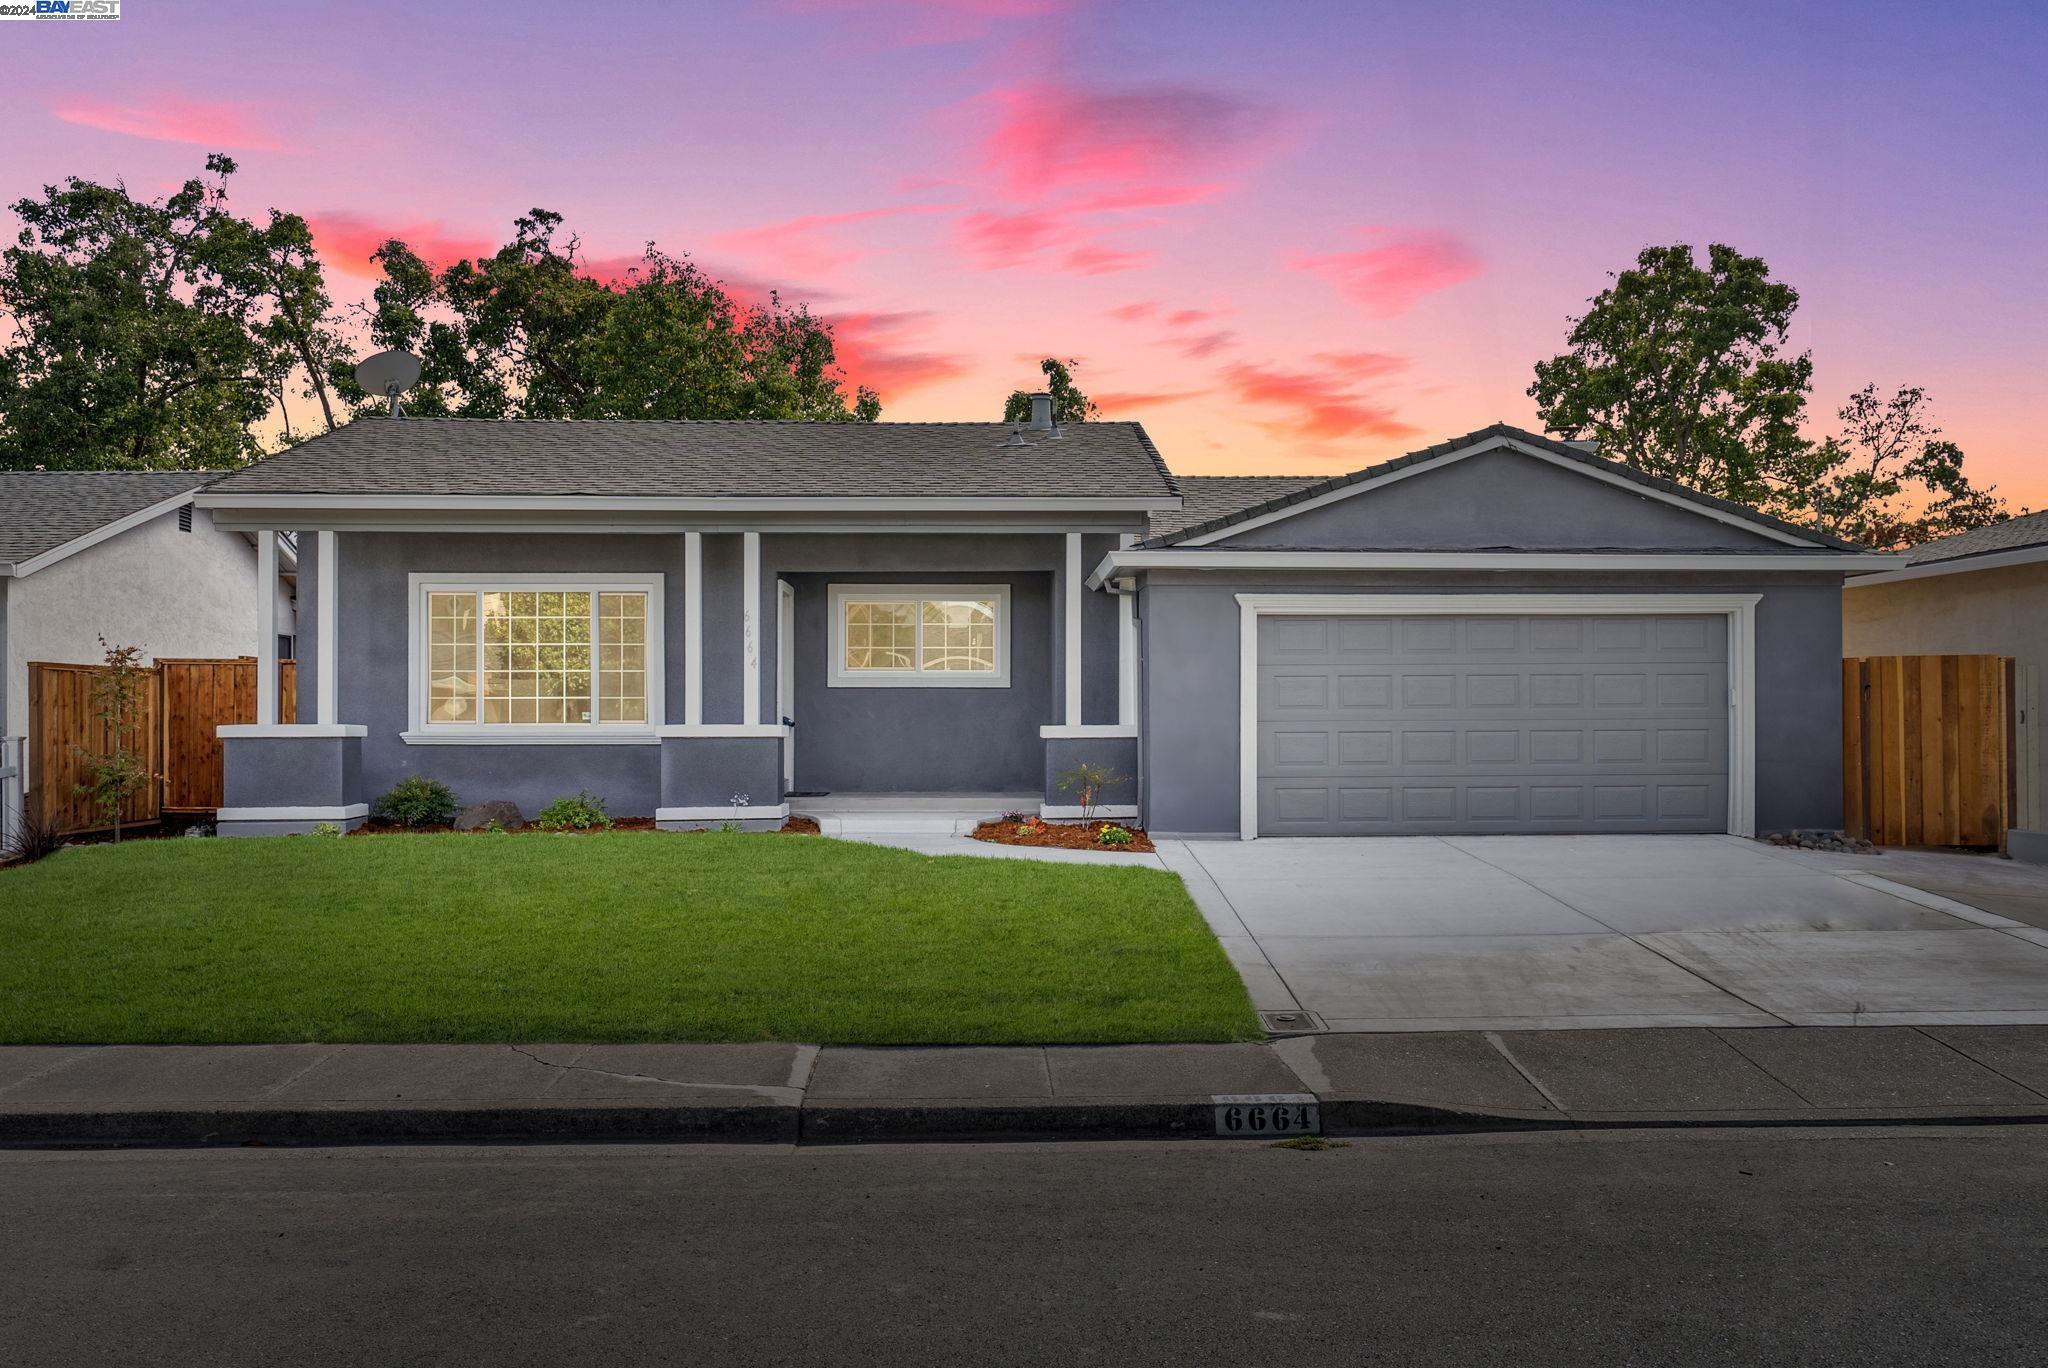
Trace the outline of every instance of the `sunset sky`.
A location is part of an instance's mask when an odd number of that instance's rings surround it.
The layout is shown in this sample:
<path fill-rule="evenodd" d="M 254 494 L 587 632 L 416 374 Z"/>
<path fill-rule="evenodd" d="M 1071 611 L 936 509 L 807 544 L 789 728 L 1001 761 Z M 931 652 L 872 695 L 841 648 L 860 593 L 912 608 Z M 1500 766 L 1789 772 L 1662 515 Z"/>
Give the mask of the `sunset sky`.
<path fill-rule="evenodd" d="M 1117 3 L 1058 0 L 733 0 L 729 3 L 127 3 L 120 22 L 0 24 L 0 201 L 73 173 L 159 194 L 220 149 L 238 157 L 237 206 L 299 211 L 313 223 L 340 297 L 364 295 L 375 241 L 395 232 L 438 259 L 494 247 L 529 206 L 561 211 L 595 260 L 631 257 L 650 238 L 750 293 L 773 287 L 835 320 L 849 375 L 882 391 L 885 419 L 990 419 L 1045 353 L 1071 356 L 1108 417 L 1142 419 L 1181 472 L 1341 472 L 1499 419 L 1532 425 L 1531 363 L 1560 349 L 1568 318 L 1645 244 L 1721 240 L 1763 258 L 1802 294 L 1794 342 L 1814 353 L 1816 432 L 1854 387 L 1923 384 L 1973 473 L 2023 504 L 2048 505 L 2048 471 L 2036 433 L 2048 402 L 2048 6 L 1976 4 Z"/>

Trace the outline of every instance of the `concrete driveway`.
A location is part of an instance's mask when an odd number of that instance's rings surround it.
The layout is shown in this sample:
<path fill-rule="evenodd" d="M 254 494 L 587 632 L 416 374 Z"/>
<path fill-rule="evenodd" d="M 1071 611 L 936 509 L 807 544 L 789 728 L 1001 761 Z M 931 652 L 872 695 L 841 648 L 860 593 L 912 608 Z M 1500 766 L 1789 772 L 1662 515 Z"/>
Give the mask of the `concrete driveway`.
<path fill-rule="evenodd" d="M 1849 856 L 1790 851 L 1727 836 L 1502 837 L 1267 839 L 1246 843 L 1162 842 L 1161 858 L 1184 877 L 1264 1010 L 1307 1009 L 1337 1032 L 1647 1026 L 1942 1025 L 2048 1022 L 2048 931 L 1948 896 L 1988 886 L 2009 910 L 2048 906 L 2048 873 L 1970 856 Z"/>

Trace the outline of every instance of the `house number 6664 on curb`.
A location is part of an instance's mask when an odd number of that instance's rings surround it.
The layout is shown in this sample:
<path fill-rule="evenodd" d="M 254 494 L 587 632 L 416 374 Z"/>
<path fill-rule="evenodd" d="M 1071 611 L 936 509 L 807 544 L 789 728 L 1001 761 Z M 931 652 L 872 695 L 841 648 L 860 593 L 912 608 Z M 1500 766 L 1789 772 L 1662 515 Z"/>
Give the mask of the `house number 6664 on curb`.
<path fill-rule="evenodd" d="M 1313 1094 L 1213 1095 L 1216 1136 L 1232 1138 L 1258 1138 L 1321 1133 L 1319 1107 Z"/>

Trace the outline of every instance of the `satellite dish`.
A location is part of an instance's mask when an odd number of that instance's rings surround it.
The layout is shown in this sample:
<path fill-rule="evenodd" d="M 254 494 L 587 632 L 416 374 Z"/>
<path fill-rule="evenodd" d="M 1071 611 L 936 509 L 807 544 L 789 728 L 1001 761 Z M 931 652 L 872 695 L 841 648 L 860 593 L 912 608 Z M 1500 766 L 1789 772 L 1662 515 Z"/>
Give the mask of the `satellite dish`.
<path fill-rule="evenodd" d="M 359 385 L 369 394 L 380 394 L 389 398 L 393 417 L 399 416 L 399 395 L 417 382 L 422 372 L 422 362 L 420 358 L 402 350 L 387 350 L 371 356 L 358 363 L 355 369 L 355 377 Z"/>

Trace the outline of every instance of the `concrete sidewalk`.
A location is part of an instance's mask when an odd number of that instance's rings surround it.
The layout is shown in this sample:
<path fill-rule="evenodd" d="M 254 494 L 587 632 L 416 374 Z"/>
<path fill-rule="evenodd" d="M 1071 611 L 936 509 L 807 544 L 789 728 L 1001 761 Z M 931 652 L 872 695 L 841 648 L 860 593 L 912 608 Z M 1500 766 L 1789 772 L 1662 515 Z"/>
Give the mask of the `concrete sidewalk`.
<path fill-rule="evenodd" d="M 1314 1094 L 1326 1133 L 1555 1127 L 1869 1124 L 1875 1122 L 2048 1121 L 2048 1026 L 1984 1026 L 1405 1033 L 1301 1036 L 1254 1044 L 1074 1047 L 823 1047 L 804 1045 L 457 1045 L 37 1046 L 0 1048 L 0 1144 L 354 1143 L 430 1139 L 559 1141 L 624 1139 L 813 1142 L 963 1138 L 1204 1136 L 1213 1133 L 1217 1095 Z"/>

